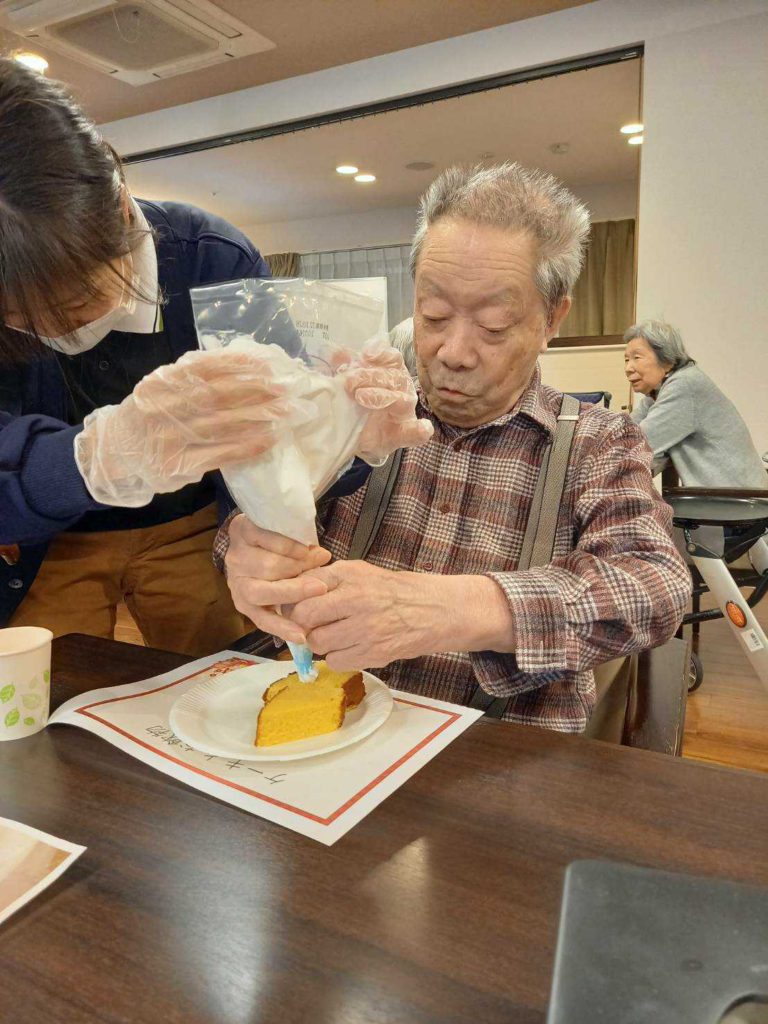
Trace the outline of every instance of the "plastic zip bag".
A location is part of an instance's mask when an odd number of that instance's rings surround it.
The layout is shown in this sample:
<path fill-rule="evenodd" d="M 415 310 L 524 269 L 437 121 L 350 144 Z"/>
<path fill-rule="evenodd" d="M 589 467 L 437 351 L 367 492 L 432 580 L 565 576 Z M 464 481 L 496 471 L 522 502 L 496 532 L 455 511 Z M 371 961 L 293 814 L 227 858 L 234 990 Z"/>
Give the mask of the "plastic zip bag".
<path fill-rule="evenodd" d="M 222 474 L 237 505 L 257 525 L 309 545 L 317 543 L 314 500 L 334 482 L 352 458 L 370 411 L 354 401 L 345 388 L 345 377 L 355 369 L 356 357 L 389 344 L 383 332 L 384 304 L 380 300 L 350 291 L 341 282 L 251 279 L 194 289 L 191 294 L 200 347 L 206 349 L 225 347 L 241 352 L 257 344 L 268 359 L 275 383 L 283 395 L 286 412 L 278 425 L 279 437 L 275 446 L 256 460 L 222 467 Z"/>

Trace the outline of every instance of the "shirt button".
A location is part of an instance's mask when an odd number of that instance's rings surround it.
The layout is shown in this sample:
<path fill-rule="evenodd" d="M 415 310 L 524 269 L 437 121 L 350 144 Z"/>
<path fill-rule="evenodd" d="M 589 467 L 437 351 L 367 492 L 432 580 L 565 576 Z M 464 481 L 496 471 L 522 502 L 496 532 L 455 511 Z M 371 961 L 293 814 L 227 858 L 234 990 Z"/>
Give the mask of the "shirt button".
<path fill-rule="evenodd" d="M 429 563 L 423 563 L 422 565 L 422 569 L 427 572 L 429 572 L 433 571 L 433 564 L 428 562 Z"/>
<path fill-rule="evenodd" d="M 451 510 L 450 506 L 446 504 L 444 504 L 439 507 L 439 512 L 442 514 L 448 514 Z"/>
<path fill-rule="evenodd" d="M 105 359 L 101 359 L 98 364 L 98 368 L 103 371 L 109 370 L 110 365 L 109 361 Z"/>
<path fill-rule="evenodd" d="M 22 588 L 24 584 L 22 579 L 18 578 L 13 578 L 8 582 L 8 586 L 12 589 L 18 590 Z"/>

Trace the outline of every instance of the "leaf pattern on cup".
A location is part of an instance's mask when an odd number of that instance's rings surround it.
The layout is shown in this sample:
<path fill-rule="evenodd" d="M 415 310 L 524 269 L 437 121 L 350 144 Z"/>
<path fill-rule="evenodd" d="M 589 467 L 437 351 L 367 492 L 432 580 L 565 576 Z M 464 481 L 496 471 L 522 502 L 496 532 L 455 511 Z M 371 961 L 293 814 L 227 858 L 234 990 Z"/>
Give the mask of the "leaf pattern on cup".
<path fill-rule="evenodd" d="M 35 723 L 35 719 L 30 716 L 26 716 L 23 720 L 23 724 L 26 726 L 33 726 Z"/>
<path fill-rule="evenodd" d="M 6 727 L 12 727 L 19 723 L 20 713 L 18 708 L 14 708 L 5 715 L 4 723 Z"/>
<path fill-rule="evenodd" d="M 46 669 L 43 673 L 44 682 L 47 684 L 50 682 L 50 670 Z"/>
<path fill-rule="evenodd" d="M 15 693 L 15 686 L 12 684 L 7 684 L 0 689 L 0 702 L 6 703 L 12 699 Z"/>
<path fill-rule="evenodd" d="M 32 689 L 36 689 L 40 684 L 39 678 L 36 674 L 30 681 L 28 685 Z"/>
<path fill-rule="evenodd" d="M 42 699 L 39 694 L 27 693 L 22 696 L 22 704 L 27 709 L 34 709 L 40 707 L 42 703 Z"/>

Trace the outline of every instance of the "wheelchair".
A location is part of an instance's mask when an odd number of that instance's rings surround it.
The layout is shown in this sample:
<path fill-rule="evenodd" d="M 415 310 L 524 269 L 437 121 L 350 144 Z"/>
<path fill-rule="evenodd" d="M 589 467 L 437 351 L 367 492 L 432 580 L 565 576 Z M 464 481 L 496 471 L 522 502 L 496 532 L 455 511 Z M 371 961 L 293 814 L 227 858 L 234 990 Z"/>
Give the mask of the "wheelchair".
<path fill-rule="evenodd" d="M 678 635 L 682 638 L 684 626 L 692 626 L 692 647 L 688 691 L 694 692 L 703 682 L 704 670 L 698 651 L 701 622 L 725 618 L 762 683 L 768 688 L 768 639 L 753 611 L 768 590 L 768 491 L 756 490 L 668 487 L 663 490 L 663 498 L 673 509 L 673 522 L 682 537 L 684 551 L 691 567 L 693 582 L 692 611 L 684 616 Z M 717 608 L 701 610 L 701 597 L 709 591 L 717 602 Z M 746 554 L 750 568 L 739 568 L 732 565 Z M 751 588 L 750 596 L 744 597 L 740 588 Z"/>
<path fill-rule="evenodd" d="M 567 393 L 579 401 L 585 403 L 597 405 L 602 404 L 606 409 L 609 408 L 613 396 L 610 392 L 604 391 L 597 391 L 593 392 L 573 392 Z"/>

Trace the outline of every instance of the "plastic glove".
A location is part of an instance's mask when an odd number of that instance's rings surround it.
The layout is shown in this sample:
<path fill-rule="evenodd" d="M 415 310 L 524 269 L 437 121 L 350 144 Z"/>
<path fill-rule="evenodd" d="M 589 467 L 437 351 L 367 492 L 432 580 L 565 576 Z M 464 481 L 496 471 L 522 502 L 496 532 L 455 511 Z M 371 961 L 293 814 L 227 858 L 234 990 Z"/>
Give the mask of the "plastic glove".
<path fill-rule="evenodd" d="M 429 420 L 415 418 L 417 397 L 414 385 L 401 353 L 388 344 L 374 343 L 368 347 L 348 365 L 338 367 L 338 372 L 344 377 L 347 394 L 359 405 L 371 412 L 359 439 L 356 454 L 371 465 L 382 464 L 391 452 L 402 447 L 417 447 L 427 443 L 435 432 Z"/>
<path fill-rule="evenodd" d="M 281 388 L 274 382 L 267 362 L 255 346 L 253 351 L 241 352 L 224 349 L 207 352 L 189 352 L 175 363 L 161 367 L 143 379 L 121 404 L 99 408 L 85 418 L 83 431 L 75 437 L 75 461 L 91 495 L 102 504 L 135 507 L 147 504 L 156 493 L 173 491 L 198 480 L 209 470 L 256 457 L 274 445 L 276 423 L 286 412 Z"/>

